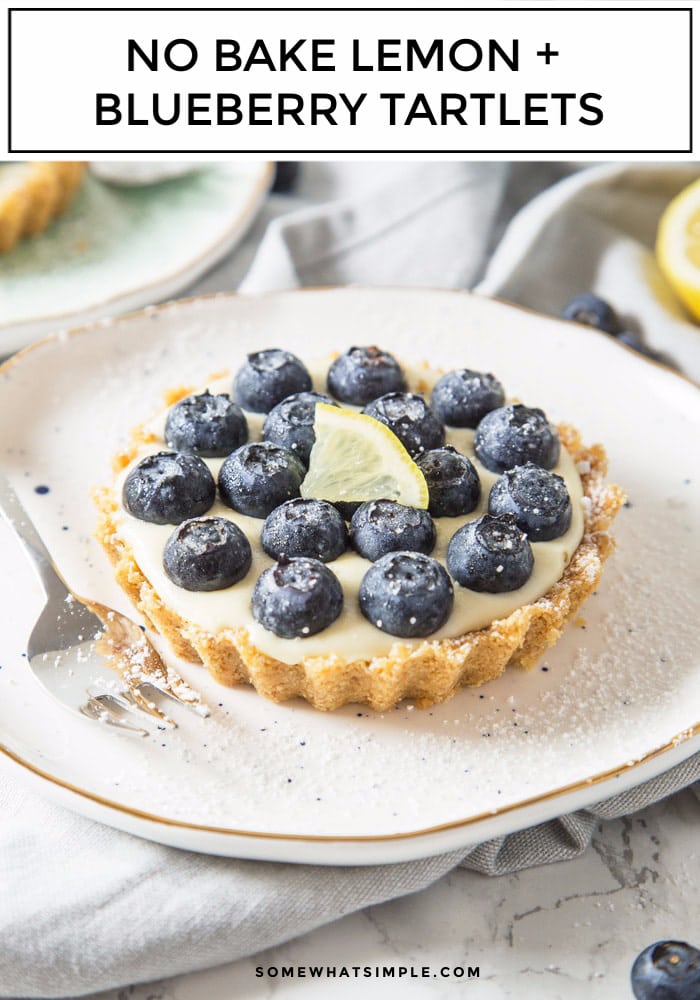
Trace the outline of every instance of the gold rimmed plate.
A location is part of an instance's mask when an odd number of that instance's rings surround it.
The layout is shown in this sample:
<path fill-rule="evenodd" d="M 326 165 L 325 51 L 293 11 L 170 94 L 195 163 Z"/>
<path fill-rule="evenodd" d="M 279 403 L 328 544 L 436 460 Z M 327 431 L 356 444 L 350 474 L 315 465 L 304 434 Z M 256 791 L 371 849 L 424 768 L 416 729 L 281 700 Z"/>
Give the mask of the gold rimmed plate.
<path fill-rule="evenodd" d="M 19 549 L 7 534 L 0 534 L 2 630 L 0 641 L 0 740 L 13 772 L 77 811 L 142 836 L 194 850 L 275 860 L 349 864 L 391 862 L 462 847 L 600 800 L 680 762 L 700 747 L 700 678 L 698 510 L 700 397 L 695 386 L 589 330 L 465 293 L 388 289 L 336 289 L 244 296 L 218 296 L 175 303 L 34 345 L 0 370 L 0 456 L 6 470 L 75 590 L 129 610 L 91 533 L 94 516 L 89 490 L 110 477 L 110 457 L 125 440 L 129 428 L 157 408 L 163 389 L 181 383 L 196 384 L 222 368 L 234 369 L 249 349 L 280 345 L 312 359 L 354 343 L 378 343 L 408 360 L 494 371 L 513 395 L 579 427 L 586 441 L 603 441 L 611 458 L 610 476 L 627 490 L 630 505 L 617 518 L 618 550 L 606 567 L 600 590 L 540 666 L 530 673 L 513 670 L 483 689 L 465 690 L 444 705 L 422 712 L 407 704 L 381 715 L 356 705 L 325 715 L 300 702 L 276 706 L 247 689 L 221 689 L 194 665 L 176 664 L 214 709 L 211 719 L 178 718 L 179 728 L 135 743 L 65 713 L 34 683 L 20 656 L 41 596 Z"/>

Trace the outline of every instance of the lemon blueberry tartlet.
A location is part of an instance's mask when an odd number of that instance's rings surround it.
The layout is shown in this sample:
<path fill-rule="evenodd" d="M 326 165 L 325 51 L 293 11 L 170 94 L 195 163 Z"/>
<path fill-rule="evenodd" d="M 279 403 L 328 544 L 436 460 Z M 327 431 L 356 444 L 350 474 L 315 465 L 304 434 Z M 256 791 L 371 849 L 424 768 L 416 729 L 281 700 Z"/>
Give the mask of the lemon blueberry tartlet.
<path fill-rule="evenodd" d="M 624 498 L 618 487 L 605 483 L 606 459 L 601 445 L 586 447 L 572 426 L 552 426 L 541 409 L 507 401 L 503 385 L 492 375 L 464 368 L 445 373 L 405 365 L 377 347 L 354 347 L 315 370 L 287 351 L 272 349 L 251 353 L 233 378 L 214 378 L 204 391 L 171 393 L 167 410 L 136 430 L 130 447 L 116 459 L 116 483 L 95 493 L 100 512 L 98 537 L 116 568 L 116 577 L 151 627 L 163 635 L 177 655 L 200 662 L 225 685 L 252 684 L 259 693 L 279 702 L 299 695 L 321 710 L 359 701 L 381 711 L 411 697 L 420 708 L 445 700 L 463 685 L 479 685 L 500 675 L 509 664 L 532 667 L 595 588 L 614 543 L 607 531 Z"/>
<path fill-rule="evenodd" d="M 21 238 L 38 234 L 66 209 L 82 180 L 85 169 L 85 163 L 67 162 L 21 162 L 0 164 L 0 254 L 9 251 Z"/>

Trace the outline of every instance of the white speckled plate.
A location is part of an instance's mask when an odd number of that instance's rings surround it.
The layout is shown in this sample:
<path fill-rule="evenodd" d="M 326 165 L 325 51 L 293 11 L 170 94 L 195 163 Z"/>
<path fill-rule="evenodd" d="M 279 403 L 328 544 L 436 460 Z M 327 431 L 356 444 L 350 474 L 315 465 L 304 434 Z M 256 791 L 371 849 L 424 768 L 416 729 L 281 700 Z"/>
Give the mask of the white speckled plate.
<path fill-rule="evenodd" d="M 208 165 L 187 175 L 155 184 L 128 187 L 106 184 L 89 173 L 74 201 L 63 216 L 37 237 L 20 242 L 11 252 L 0 256 L 0 357 L 49 332 L 133 309 L 171 297 L 194 281 L 237 243 L 255 216 L 271 180 L 271 167 L 268 163 L 239 161 Z"/>
<path fill-rule="evenodd" d="M 0 457 L 74 589 L 129 610 L 90 534 L 94 520 L 89 488 L 109 478 L 109 459 L 132 425 L 155 410 L 163 388 L 236 365 L 250 348 L 279 345 L 311 358 L 355 342 L 379 343 L 408 359 L 431 361 L 447 367 L 466 364 L 498 373 L 510 393 L 580 427 L 586 441 L 604 441 L 611 457 L 611 476 L 628 490 L 631 505 L 617 518 L 618 551 L 606 568 L 602 587 L 584 609 L 585 625 L 572 626 L 542 664 L 530 674 L 513 670 L 481 690 L 466 690 L 442 706 L 423 712 L 406 705 L 382 715 L 352 706 L 329 715 L 301 703 L 274 705 L 247 689 L 221 689 L 193 665 L 182 669 L 216 709 L 209 721 L 182 712 L 178 731 L 137 741 L 72 716 L 51 700 L 27 671 L 20 652 L 41 599 L 30 570 L 6 529 L 0 530 L 0 666 L 0 741 L 16 772 L 70 808 L 146 837 L 197 850 L 247 857 L 349 864 L 397 861 L 468 845 L 604 798 L 665 769 L 700 748 L 700 553 L 698 549 L 700 395 L 692 384 L 620 347 L 604 335 L 468 294 L 430 291 L 345 289 L 203 299 L 173 304 L 35 345 L 0 371 Z"/>

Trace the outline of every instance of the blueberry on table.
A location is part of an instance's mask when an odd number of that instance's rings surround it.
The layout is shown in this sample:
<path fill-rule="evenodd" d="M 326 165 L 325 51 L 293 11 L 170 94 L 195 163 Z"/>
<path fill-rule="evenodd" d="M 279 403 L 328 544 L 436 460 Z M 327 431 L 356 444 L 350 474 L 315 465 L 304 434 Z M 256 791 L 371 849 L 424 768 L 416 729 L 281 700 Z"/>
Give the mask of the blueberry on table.
<path fill-rule="evenodd" d="M 272 408 L 266 417 L 263 429 L 263 438 L 286 448 L 294 453 L 307 466 L 315 437 L 313 426 L 315 418 L 315 405 L 320 402 L 335 406 L 339 405 L 327 396 L 314 392 L 301 392 L 289 396 Z"/>
<path fill-rule="evenodd" d="M 434 387 L 431 396 L 431 406 L 439 419 L 449 426 L 475 428 L 483 417 L 492 410 L 503 405 L 505 401 L 504 387 L 492 374 L 473 371 L 469 369 L 460 369 L 449 372 L 440 378 Z"/>
<path fill-rule="evenodd" d="M 445 428 L 420 394 L 404 392 L 393 392 L 382 396 L 366 406 L 362 412 L 386 425 L 402 443 L 410 455 L 414 457 L 432 449 L 441 447 L 445 440 Z"/>
<path fill-rule="evenodd" d="M 348 535 L 344 519 L 334 506 L 324 500 L 295 498 L 287 501 L 274 509 L 267 517 L 262 529 L 261 540 L 264 551 L 273 558 L 290 557 L 308 557 L 327 562 L 337 559 L 347 549 Z"/>
<path fill-rule="evenodd" d="M 435 527 L 431 517 L 427 511 L 409 507 L 387 499 L 379 499 L 363 503 L 353 515 L 350 524 L 350 538 L 353 546 L 359 554 L 373 562 L 390 552 L 411 550 L 427 554 L 434 548 L 436 537 Z"/>
<path fill-rule="evenodd" d="M 620 332 L 621 328 L 620 322 L 613 308 L 603 299 L 591 292 L 585 292 L 574 297 L 564 308 L 562 312 L 562 318 L 596 328 L 611 335 L 615 335 Z"/>
<path fill-rule="evenodd" d="M 429 512 L 434 517 L 454 517 L 469 513 L 474 510 L 479 501 L 481 493 L 481 485 L 477 471 L 469 458 L 463 455 L 450 446 L 431 450 L 418 457 L 417 464 L 425 478 L 429 493 Z"/>
<path fill-rule="evenodd" d="M 205 392 L 182 399 L 169 410 L 165 426 L 165 441 L 168 446 L 180 452 L 197 454 L 204 457 L 221 457 L 227 455 L 247 441 L 248 435 L 247 421 L 240 407 L 224 394 L 215 395 Z"/>
<path fill-rule="evenodd" d="M 700 950 L 684 942 L 672 941 L 659 941 L 649 946 L 638 955 L 631 969 L 631 984 L 636 1000 L 698 1000 L 700 996 Z"/>
<path fill-rule="evenodd" d="M 572 511 L 570 496 L 563 478 L 529 462 L 505 472 L 494 484 L 490 492 L 488 508 L 490 515 L 513 514 L 519 528 L 526 532 L 530 541 L 547 541 L 561 536 L 567 531 L 571 523 Z"/>
<path fill-rule="evenodd" d="M 441 564 L 431 557 L 417 552 L 401 551 L 387 554 L 372 565 L 363 578 L 359 593 L 359 602 L 362 613 L 373 625 L 382 631 L 401 638 L 425 637 L 435 632 L 445 623 L 452 609 L 454 597 L 453 586 L 447 573 Z"/>
<path fill-rule="evenodd" d="M 554 467 L 559 460 L 560 446 L 558 433 L 548 422 L 546 415 L 541 409 L 516 404 L 493 410 L 480 421 L 475 434 L 475 453 L 480 462 L 490 471 L 500 473 L 529 461 L 546 469 Z"/>
<path fill-rule="evenodd" d="M 406 387 L 404 375 L 396 359 L 390 354 L 375 346 L 361 347 L 354 346 L 334 361 L 329 370 L 327 378 L 328 389 L 336 398 L 346 403 L 362 406 L 387 393 L 395 391 L 403 391 Z"/>
<path fill-rule="evenodd" d="M 267 349 L 247 355 L 246 363 L 238 370 L 233 383 L 233 395 L 238 404 L 250 412 L 267 413 L 278 403 L 291 394 L 309 391 L 312 386 L 310 375 L 301 360 L 291 353 L 280 349 Z"/>
<path fill-rule="evenodd" d="M 664 357 L 644 343 L 641 337 L 633 331 L 626 330 L 617 334 L 615 338 L 617 342 L 625 345 L 645 357 L 668 364 Z"/>
<path fill-rule="evenodd" d="M 226 518 L 212 516 L 186 520 L 176 528 L 166 543 L 163 555 L 163 568 L 169 579 L 178 586 L 189 591 L 200 591 L 207 592 L 227 588 L 244 578 L 251 566 L 252 556 L 250 543 L 241 529 Z"/>
<path fill-rule="evenodd" d="M 341 584 L 333 572 L 319 560 L 308 558 L 281 559 L 263 572 L 256 583 L 252 597 L 252 612 L 254 619 L 269 631 L 282 638 L 302 638 L 318 633 L 332 624 L 340 614 L 343 604 L 343 594 Z"/>
<path fill-rule="evenodd" d="M 617 341 L 632 349 L 641 353 L 646 353 L 646 349 L 639 335 L 632 331 L 621 331 L 615 338 Z"/>
<path fill-rule="evenodd" d="M 447 567 L 452 577 L 461 585 L 476 592 L 503 593 L 519 589 L 530 578 L 534 564 L 534 558 L 528 538 L 517 525 L 513 515 L 497 517 L 488 514 L 465 525 L 457 531 L 450 541 L 447 553 Z"/>
<path fill-rule="evenodd" d="M 300 486 L 305 474 L 305 467 L 293 453 L 273 443 L 264 441 L 248 443 L 239 448 L 226 458 L 220 469 L 218 482 L 220 497 L 226 505 L 239 512 L 253 517 L 264 518 L 278 505 L 299 495 Z"/>
<path fill-rule="evenodd" d="M 200 516 L 210 509 L 215 499 L 216 487 L 210 470 L 198 456 L 163 451 L 144 458 L 129 472 L 123 484 L 122 499 L 124 508 L 136 518 L 156 524 L 177 524 L 185 519 Z"/>

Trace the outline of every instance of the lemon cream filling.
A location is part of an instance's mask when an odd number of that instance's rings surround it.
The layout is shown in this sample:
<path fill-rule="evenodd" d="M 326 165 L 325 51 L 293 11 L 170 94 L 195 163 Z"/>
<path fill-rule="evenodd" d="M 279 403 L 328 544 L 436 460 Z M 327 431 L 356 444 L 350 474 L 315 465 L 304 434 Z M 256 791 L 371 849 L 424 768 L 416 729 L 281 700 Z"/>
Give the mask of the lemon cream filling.
<path fill-rule="evenodd" d="M 266 655 L 290 664 L 315 656 L 335 656 L 347 662 L 386 656 L 394 646 L 419 646 L 426 639 L 397 639 L 381 631 L 363 617 L 358 602 L 360 584 L 371 563 L 352 550 L 327 564 L 340 581 L 344 595 L 343 610 L 334 623 L 321 632 L 304 638 L 282 639 L 252 619 L 251 598 L 258 576 L 274 562 L 263 550 L 259 539 L 265 520 L 242 515 L 223 504 L 218 498 L 207 514 L 226 518 L 241 527 L 252 547 L 252 565 L 245 578 L 229 588 L 212 592 L 195 592 L 182 589 L 168 579 L 162 565 L 163 549 L 175 526 L 151 524 L 133 517 L 120 507 L 119 533 L 132 550 L 134 558 L 164 604 L 188 622 L 212 634 L 231 628 L 246 628 L 250 641 Z M 572 501 L 571 525 L 563 536 L 547 542 L 531 542 L 535 567 L 524 587 L 502 594 L 477 593 L 454 583 L 454 607 L 444 626 L 429 636 L 428 641 L 450 639 L 484 627 L 543 596 L 563 574 L 584 533 L 583 488 L 574 461 L 562 445 L 559 462 L 552 471 L 564 479 Z M 498 475 L 482 467 L 474 453 L 474 430 L 446 427 L 446 442 L 470 458 L 478 472 L 482 488 L 479 506 L 467 516 L 435 518 L 436 544 L 431 555 L 444 565 L 449 541 L 460 527 L 486 513 L 489 492 Z M 119 497 L 124 480 L 133 466 L 148 454 L 168 449 L 163 437 L 166 410 L 144 428 L 156 439 L 142 445 L 132 463 L 122 472 L 116 483 Z M 411 390 L 425 393 L 441 374 L 403 366 Z M 265 415 L 248 413 L 249 441 L 261 439 Z M 310 367 L 315 391 L 325 392 L 326 364 Z M 214 381 L 206 387 L 213 393 L 229 393 L 232 380 L 228 377 Z M 216 481 L 224 458 L 204 459 Z"/>

